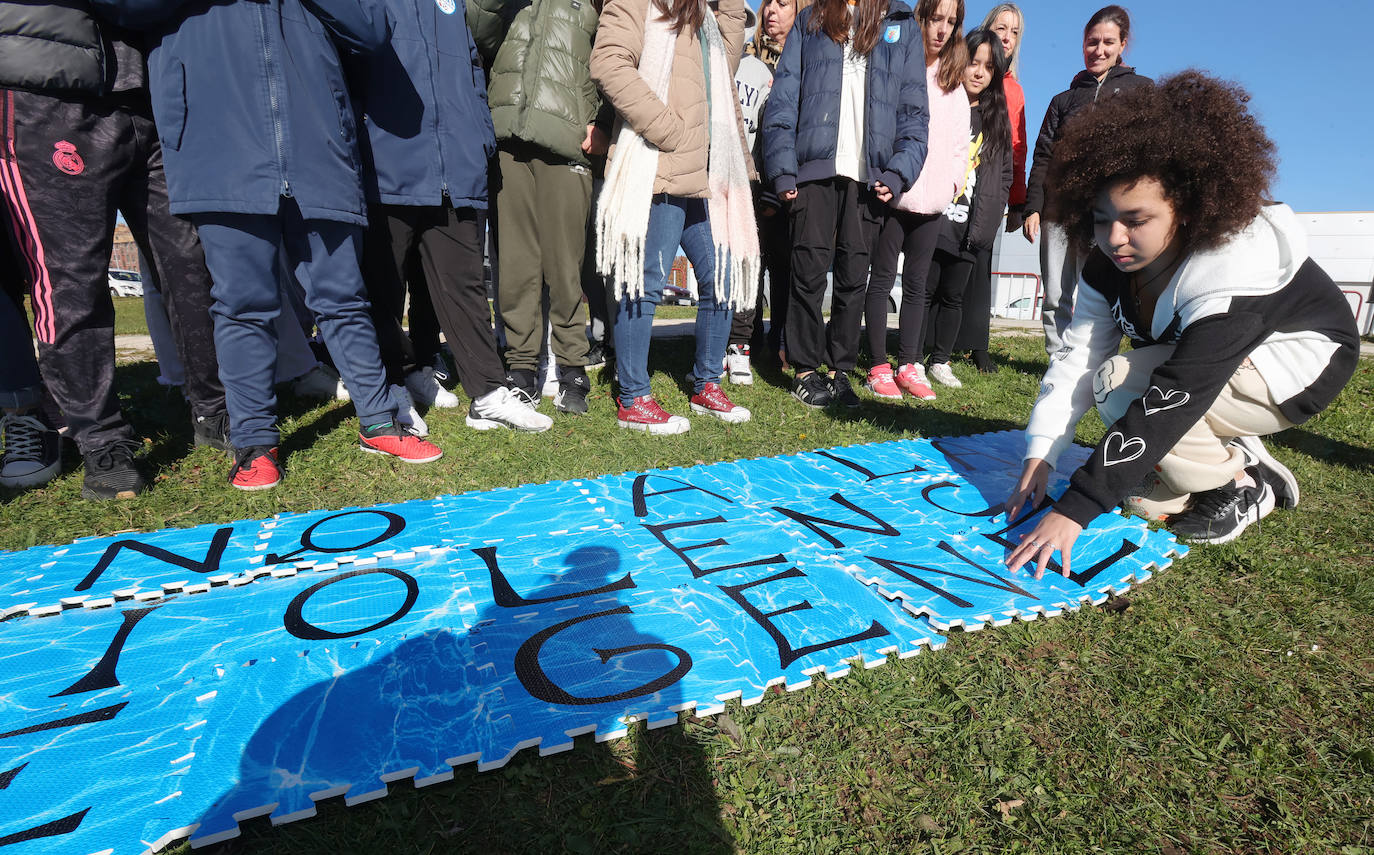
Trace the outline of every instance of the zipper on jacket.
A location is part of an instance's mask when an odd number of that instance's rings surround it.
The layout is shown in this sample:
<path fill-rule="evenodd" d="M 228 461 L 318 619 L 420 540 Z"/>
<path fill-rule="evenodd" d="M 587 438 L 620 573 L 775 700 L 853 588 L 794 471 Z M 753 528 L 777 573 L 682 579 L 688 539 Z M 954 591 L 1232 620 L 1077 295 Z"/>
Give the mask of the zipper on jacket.
<path fill-rule="evenodd" d="M 278 166 L 281 183 L 280 195 L 290 198 L 292 194 L 289 181 L 286 177 L 283 130 L 275 69 L 268 29 L 266 25 L 266 4 L 262 4 L 260 8 L 259 21 L 263 38 L 264 60 L 266 65 L 270 107 L 272 115 L 275 142 L 278 160 Z"/>
<path fill-rule="evenodd" d="M 440 51 L 432 48 L 426 51 L 431 57 L 431 74 L 429 82 L 434 110 L 434 125 L 438 151 L 441 192 L 440 206 L 443 206 L 443 197 L 448 195 L 447 176 L 444 151 L 445 143 L 442 125 L 443 111 L 440 106 L 438 88 L 435 81 L 440 79 Z M 439 28 L 440 22 L 438 4 L 433 4 L 429 10 L 433 20 L 432 31 L 435 45 L 439 44 Z M 417 23 L 423 30 L 423 23 L 417 11 Z"/>

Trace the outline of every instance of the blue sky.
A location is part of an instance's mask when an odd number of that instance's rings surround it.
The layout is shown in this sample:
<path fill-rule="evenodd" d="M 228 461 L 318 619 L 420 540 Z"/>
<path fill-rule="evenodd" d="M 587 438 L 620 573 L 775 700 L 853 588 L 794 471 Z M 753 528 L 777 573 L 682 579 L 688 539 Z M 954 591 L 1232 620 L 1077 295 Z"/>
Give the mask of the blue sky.
<path fill-rule="evenodd" d="M 1306 0 L 1297 3 L 1272 0 L 1142 0 L 1122 4 L 1132 13 L 1133 31 L 1126 61 L 1151 78 L 1192 67 L 1241 83 L 1252 95 L 1251 105 L 1278 146 L 1281 163 L 1274 196 L 1299 211 L 1374 210 L 1374 102 L 1366 41 L 1374 30 L 1374 0 Z M 1082 65 L 1082 29 L 1088 18 L 1105 3 L 1100 0 L 1016 0 L 1025 13 L 1027 30 L 1021 53 L 1021 81 L 1027 97 L 1027 124 L 1032 144 L 1050 97 L 1065 88 Z M 978 23 L 995 2 L 967 0 L 967 26 Z"/>
<path fill-rule="evenodd" d="M 1281 160 L 1275 196 L 1300 211 L 1374 210 L 1374 104 L 1365 39 L 1374 31 L 1374 0 L 1308 0 L 1300 3 L 1259 0 L 1220 2 L 1213 0 L 1152 0 L 1123 4 L 1132 13 L 1133 31 L 1126 60 L 1141 73 L 1154 78 L 1192 66 L 1244 85 L 1252 95 L 1251 105 L 1278 147 Z M 1029 0 L 1019 3 L 1027 16 L 1027 32 L 1021 55 L 1021 80 L 1026 93 L 1028 132 L 1034 137 L 1050 98 L 1065 87 L 1081 66 L 1082 25 L 1104 3 L 1069 0 Z M 968 6 L 968 19 L 976 24 L 994 3 L 975 2 Z"/>

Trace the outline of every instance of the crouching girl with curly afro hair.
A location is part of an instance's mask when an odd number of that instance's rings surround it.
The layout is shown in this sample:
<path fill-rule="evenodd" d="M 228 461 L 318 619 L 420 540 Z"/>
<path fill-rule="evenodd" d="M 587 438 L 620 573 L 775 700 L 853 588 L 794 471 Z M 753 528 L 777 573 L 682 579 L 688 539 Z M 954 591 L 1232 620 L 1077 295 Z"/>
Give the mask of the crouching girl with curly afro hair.
<path fill-rule="evenodd" d="M 1047 217 L 1060 224 L 1087 259 L 1063 346 L 1052 356 L 1029 422 L 1023 472 L 1005 506 L 1012 518 L 1024 508 L 1042 512 L 1053 466 L 1089 406 L 1095 404 L 1108 431 L 1087 462 L 1071 475 L 1066 491 L 1006 559 L 1013 570 L 1033 561 L 1038 579 L 1056 551 L 1068 576 L 1073 543 L 1084 526 L 1116 505 L 1164 521 L 1184 540 L 1208 543 L 1228 542 L 1275 507 L 1296 507 L 1300 493 L 1291 472 L 1266 452 L 1258 437 L 1302 423 L 1329 405 L 1352 375 L 1358 359 L 1358 335 L 1352 314 L 1334 283 L 1308 255 L 1306 237 L 1292 209 L 1266 199 L 1275 168 L 1275 147 L 1246 105 L 1249 97 L 1240 87 L 1190 71 L 1121 94 L 1071 119 L 1055 148 L 1049 179 L 1057 191 Z M 1117 356 L 1122 334 L 1130 338 L 1132 349 Z"/>

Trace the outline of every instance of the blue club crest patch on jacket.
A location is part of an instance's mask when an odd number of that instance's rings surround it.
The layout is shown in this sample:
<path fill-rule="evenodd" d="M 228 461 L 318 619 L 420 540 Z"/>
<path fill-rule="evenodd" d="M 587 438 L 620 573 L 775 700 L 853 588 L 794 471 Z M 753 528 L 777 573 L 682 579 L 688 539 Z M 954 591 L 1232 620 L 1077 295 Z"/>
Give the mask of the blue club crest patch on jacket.
<path fill-rule="evenodd" d="M 901 32 L 900 25 L 891 25 L 886 30 L 883 37 L 885 42 L 890 43 L 895 43 L 899 40 Z"/>
<path fill-rule="evenodd" d="M 444 14 L 449 15 L 453 14 L 456 10 L 456 0 L 435 0 L 437 6 Z"/>

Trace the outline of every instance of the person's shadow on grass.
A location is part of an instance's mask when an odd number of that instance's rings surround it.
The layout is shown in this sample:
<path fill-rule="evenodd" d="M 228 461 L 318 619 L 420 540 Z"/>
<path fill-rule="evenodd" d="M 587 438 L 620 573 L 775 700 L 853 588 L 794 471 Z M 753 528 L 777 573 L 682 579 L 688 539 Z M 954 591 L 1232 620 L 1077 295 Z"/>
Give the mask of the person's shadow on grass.
<path fill-rule="evenodd" d="M 272 828 L 265 815 L 239 823 L 242 835 L 208 851 L 216 853 L 463 852 L 497 853 L 558 852 L 730 853 L 734 848 L 720 823 L 711 765 L 700 746 L 680 725 L 651 730 L 632 724 L 626 738 L 603 743 L 563 735 L 564 724 L 577 730 L 627 714 L 665 721 L 665 711 L 683 702 L 679 682 L 691 668 L 690 655 L 637 625 L 618 551 L 599 545 L 569 551 L 554 582 L 531 593 L 493 572 L 493 597 L 470 627 L 416 635 L 377 661 L 300 691 L 270 714 L 245 745 L 235 783 L 206 814 L 207 827 L 224 827 L 231 813 L 279 801 L 278 815 L 310 806 L 304 795 L 330 793 L 351 782 L 347 798 L 388 789 L 381 777 L 393 778 L 387 798 L 347 808 L 339 794 L 319 802 L 319 817 Z M 561 742 L 572 750 L 544 757 L 520 750 L 502 768 L 480 772 L 471 761 L 453 767 L 453 781 L 413 790 L 410 779 L 443 774 L 450 763 L 483 748 L 482 764 L 491 764 L 543 732 L 546 746 Z"/>

